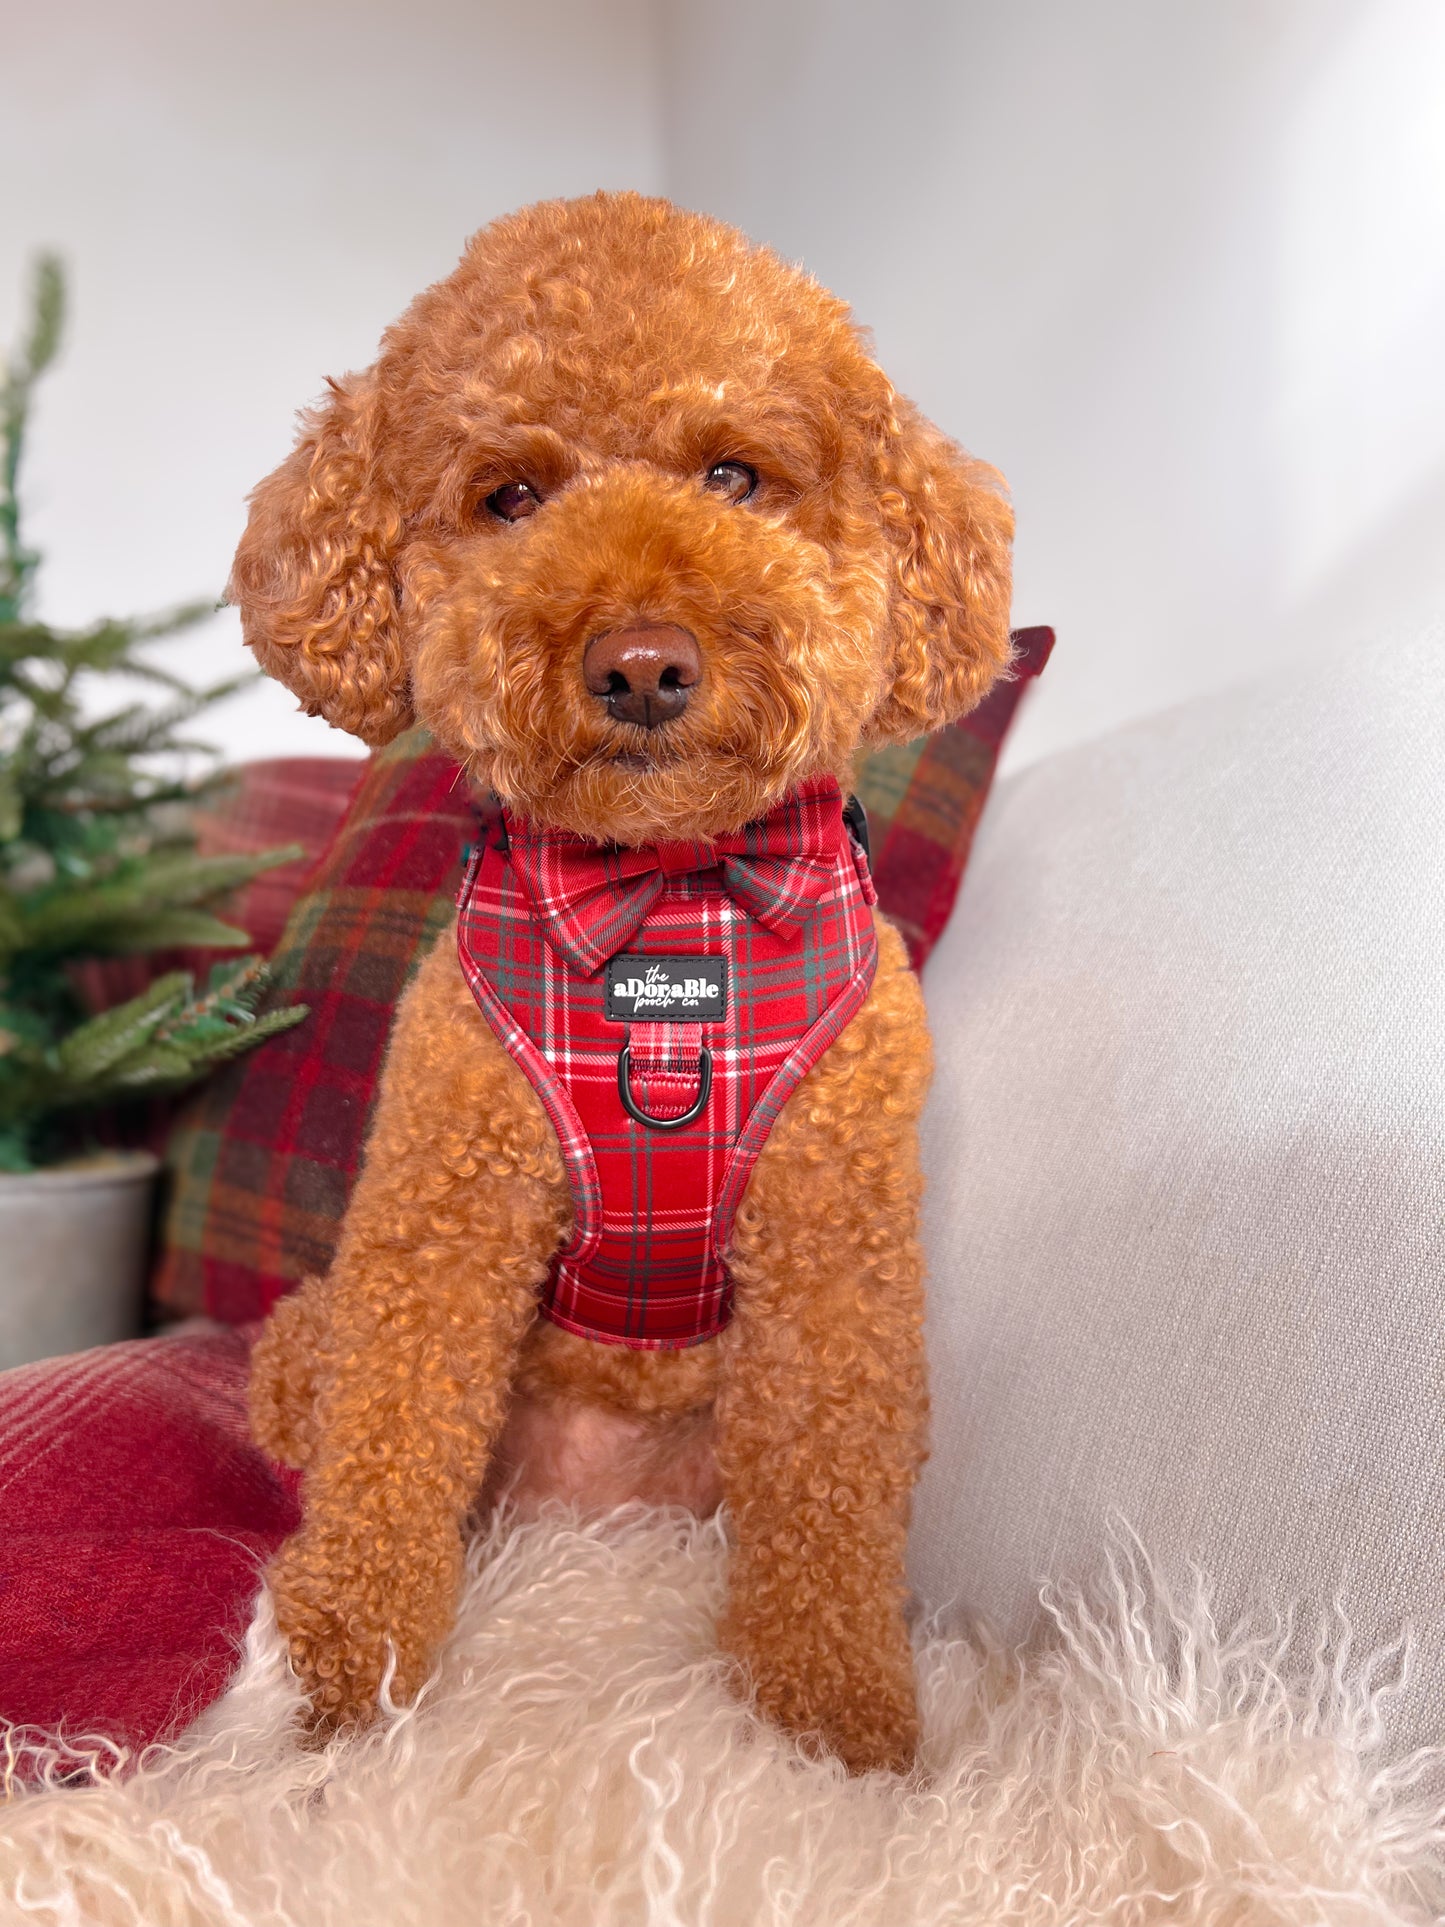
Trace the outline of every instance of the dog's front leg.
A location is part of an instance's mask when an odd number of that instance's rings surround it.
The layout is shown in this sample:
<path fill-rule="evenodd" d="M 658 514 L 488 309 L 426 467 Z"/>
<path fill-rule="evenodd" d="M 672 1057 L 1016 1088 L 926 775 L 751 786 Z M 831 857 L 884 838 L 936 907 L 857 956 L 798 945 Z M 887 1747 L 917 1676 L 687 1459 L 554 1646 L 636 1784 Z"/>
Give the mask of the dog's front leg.
<path fill-rule="evenodd" d="M 735 1544 L 721 1642 L 746 1665 L 761 1709 L 798 1734 L 819 1737 L 854 1770 L 910 1764 L 918 1735 L 914 1681 L 905 1619 L 904 1548 L 911 1492 L 924 1452 L 926 1413 L 916 1121 L 927 1081 L 929 1054 L 921 997 L 895 931 L 883 925 L 879 973 L 864 1009 L 786 1104 L 756 1167 L 735 1228 L 731 1264 L 736 1290 L 734 1322 L 725 1335 L 718 1417 L 718 1455 Z"/>
<path fill-rule="evenodd" d="M 389 1654 L 395 1656 L 394 1698 L 406 1701 L 420 1688 L 454 1616 L 463 1558 L 462 1526 L 502 1423 L 517 1349 L 534 1315 L 535 1294 L 571 1214 L 560 1152 L 535 1093 L 491 1035 L 462 980 L 452 945 L 442 938 L 400 1009 L 366 1157 L 317 1315 L 298 1325 L 302 1342 L 315 1343 L 318 1316 L 324 1324 L 324 1354 L 318 1359 L 303 1525 L 280 1551 L 268 1574 L 279 1622 L 320 1730 L 362 1724 L 374 1713 Z"/>

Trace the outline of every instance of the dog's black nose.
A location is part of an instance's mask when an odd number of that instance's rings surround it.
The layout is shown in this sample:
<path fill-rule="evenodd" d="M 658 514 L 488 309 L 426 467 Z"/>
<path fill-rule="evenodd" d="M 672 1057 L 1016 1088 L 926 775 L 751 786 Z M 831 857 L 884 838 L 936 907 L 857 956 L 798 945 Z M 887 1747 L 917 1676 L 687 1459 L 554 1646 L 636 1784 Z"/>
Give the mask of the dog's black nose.
<path fill-rule="evenodd" d="M 639 623 L 594 637 L 584 652 L 583 669 L 587 690 L 604 702 L 614 719 L 653 729 L 681 715 L 701 674 L 701 657 L 695 637 L 679 626 Z"/>

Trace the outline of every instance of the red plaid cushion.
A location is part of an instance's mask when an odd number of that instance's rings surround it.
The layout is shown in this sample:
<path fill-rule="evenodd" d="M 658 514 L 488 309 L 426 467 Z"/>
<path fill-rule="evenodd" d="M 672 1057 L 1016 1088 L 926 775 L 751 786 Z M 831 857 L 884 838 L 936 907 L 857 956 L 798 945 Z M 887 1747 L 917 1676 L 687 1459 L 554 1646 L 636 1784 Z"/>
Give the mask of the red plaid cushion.
<path fill-rule="evenodd" d="M 356 1171 L 395 1005 L 418 963 L 452 915 L 463 845 L 475 825 L 469 797 L 454 761 L 434 751 L 423 732 L 414 732 L 371 759 L 343 826 L 292 914 L 273 962 L 276 1003 L 305 1002 L 311 1013 L 306 1022 L 229 1067 L 192 1097 L 170 1142 L 171 1183 L 156 1296 L 171 1311 L 205 1310 L 231 1324 L 255 1318 L 309 1272 L 326 1270 Z"/>
<path fill-rule="evenodd" d="M 206 796 L 191 818 L 198 854 L 205 856 L 253 856 L 289 844 L 301 845 L 301 858 L 260 875 L 217 908 L 219 915 L 249 933 L 250 947 L 265 956 L 276 947 L 294 903 L 309 881 L 317 860 L 330 845 L 358 785 L 365 763 L 358 757 L 282 758 L 252 762 L 230 772 Z M 72 978 L 88 1009 L 99 1011 L 142 993 L 164 970 L 189 969 L 202 981 L 213 964 L 230 953 L 195 949 L 91 959 L 72 966 Z"/>
<path fill-rule="evenodd" d="M 198 851 L 204 855 L 252 855 L 287 844 L 300 844 L 304 855 L 297 861 L 256 877 L 227 905 L 225 914 L 249 935 L 251 946 L 265 956 L 276 949 L 291 911 L 320 857 L 329 847 L 359 786 L 365 763 L 358 757 L 272 759 L 249 763 L 228 774 L 193 819 Z"/>
<path fill-rule="evenodd" d="M 230 1323 L 255 1318 L 306 1275 L 327 1269 L 359 1162 L 394 1003 L 451 913 L 475 819 L 456 767 L 415 730 L 372 759 L 341 829 L 291 918 L 275 958 L 279 999 L 310 1004 L 309 1020 L 229 1067 L 191 1099 L 170 1146 L 171 1189 L 157 1293 L 162 1306 L 176 1314 L 204 1309 Z M 924 741 L 868 758 L 857 785 L 870 821 L 873 872 L 882 908 L 899 926 L 918 965 L 947 922 L 1001 745 L 1027 679 L 1041 671 L 1053 640 L 1052 630 L 1017 632 L 1018 677 L 999 686 L 974 715 Z"/>
<path fill-rule="evenodd" d="M 1052 628 L 1040 627 L 1014 631 L 1014 679 L 1000 683 L 974 712 L 954 725 L 911 744 L 882 751 L 863 762 L 857 788 L 869 819 L 872 868 L 881 906 L 904 935 L 914 966 L 920 968 L 949 920 L 1001 749 L 1027 683 L 1043 671 L 1055 642 Z"/>

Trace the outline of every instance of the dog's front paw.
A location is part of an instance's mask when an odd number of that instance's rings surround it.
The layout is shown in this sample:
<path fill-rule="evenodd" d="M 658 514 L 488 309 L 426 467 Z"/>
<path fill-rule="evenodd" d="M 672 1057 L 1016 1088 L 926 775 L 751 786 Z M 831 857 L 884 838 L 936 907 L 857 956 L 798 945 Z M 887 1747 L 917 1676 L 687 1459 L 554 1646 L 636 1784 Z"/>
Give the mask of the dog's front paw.
<path fill-rule="evenodd" d="M 309 1702 L 309 1730 L 318 1738 L 366 1727 L 376 1716 L 388 1668 L 395 1664 L 387 1692 L 398 1705 L 411 1701 L 429 1676 L 437 1650 L 452 1622 L 461 1567 L 460 1535 L 453 1529 L 454 1554 L 432 1542 L 361 1547 L 351 1535 L 308 1523 L 284 1545 L 266 1574 L 291 1664 Z"/>
<path fill-rule="evenodd" d="M 906 1773 L 913 1765 L 918 1739 L 918 1718 L 911 1650 L 901 1613 L 880 1614 L 870 1627 L 850 1627 L 843 1636 L 811 1614 L 770 1619 L 733 1608 L 719 1630 L 723 1649 L 740 1661 L 759 1712 L 813 1748 L 820 1742 L 855 1774 L 879 1768 Z"/>

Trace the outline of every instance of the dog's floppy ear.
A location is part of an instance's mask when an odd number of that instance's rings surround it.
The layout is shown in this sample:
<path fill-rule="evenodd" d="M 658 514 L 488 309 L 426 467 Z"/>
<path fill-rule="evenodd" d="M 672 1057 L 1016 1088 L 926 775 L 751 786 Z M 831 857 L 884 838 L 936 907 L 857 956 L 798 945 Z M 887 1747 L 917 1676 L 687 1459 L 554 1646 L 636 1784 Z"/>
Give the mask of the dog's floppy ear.
<path fill-rule="evenodd" d="M 893 682 L 864 734 L 873 743 L 908 741 L 942 726 L 973 708 L 1008 664 L 1013 516 L 997 472 L 968 456 L 901 399 L 879 452 L 879 511 L 891 551 L 889 614 Z"/>
<path fill-rule="evenodd" d="M 227 598 L 240 607 L 244 637 L 263 668 L 297 694 L 306 710 L 376 746 L 392 739 L 413 721 L 408 670 L 398 631 L 398 594 L 393 571 L 402 532 L 402 518 L 377 478 L 380 402 L 367 375 L 330 385 L 330 399 L 303 419 L 303 434 L 291 455 L 252 492 L 249 521 L 233 565 Z"/>

